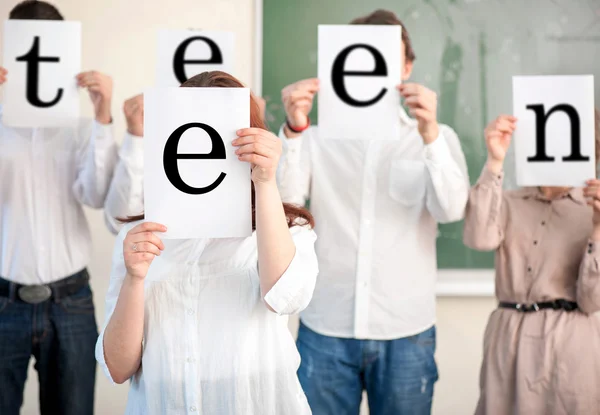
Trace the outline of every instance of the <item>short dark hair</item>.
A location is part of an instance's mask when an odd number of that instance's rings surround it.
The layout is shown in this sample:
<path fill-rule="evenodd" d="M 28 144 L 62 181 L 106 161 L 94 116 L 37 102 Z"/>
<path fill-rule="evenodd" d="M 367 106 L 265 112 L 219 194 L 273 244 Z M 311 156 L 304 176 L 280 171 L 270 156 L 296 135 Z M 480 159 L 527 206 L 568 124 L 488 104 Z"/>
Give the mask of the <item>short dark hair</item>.
<path fill-rule="evenodd" d="M 351 21 L 351 24 L 374 25 L 398 25 L 402 26 L 402 41 L 405 47 L 405 60 L 412 63 L 416 58 L 416 57 L 408 32 L 403 24 L 393 11 L 378 9 L 370 14 L 362 17 L 357 18 Z"/>
<path fill-rule="evenodd" d="M 55 6 L 44 1 L 32 0 L 25 0 L 16 5 L 9 14 L 9 19 L 14 20 L 64 20 L 64 18 Z"/>

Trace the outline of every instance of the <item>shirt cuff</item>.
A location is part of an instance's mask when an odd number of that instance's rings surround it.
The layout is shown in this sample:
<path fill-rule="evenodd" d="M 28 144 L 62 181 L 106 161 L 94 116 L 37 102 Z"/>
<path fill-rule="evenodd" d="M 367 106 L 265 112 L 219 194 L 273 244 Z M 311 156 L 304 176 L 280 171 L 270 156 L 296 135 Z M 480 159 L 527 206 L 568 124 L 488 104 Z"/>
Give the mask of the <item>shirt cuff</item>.
<path fill-rule="evenodd" d="M 504 176 L 504 170 L 499 173 L 495 173 L 489 170 L 490 169 L 485 165 L 477 182 L 478 185 L 489 187 L 502 187 Z"/>
<path fill-rule="evenodd" d="M 97 340 L 95 350 L 95 354 L 97 362 L 112 385 L 116 384 L 110 373 L 110 372 L 106 364 L 104 352 L 104 347 L 103 343 L 105 330 L 103 329 L 100 334 Z"/>
<path fill-rule="evenodd" d="M 99 146 L 107 148 L 114 145 L 114 138 L 112 132 L 113 124 L 102 124 L 95 120 L 94 119 L 92 126 L 92 137 L 94 141 L 96 148 Z"/>
<path fill-rule="evenodd" d="M 296 247 L 296 252 L 287 269 L 280 278 L 264 297 L 264 301 L 279 315 L 288 314 L 293 314 L 299 312 L 307 306 L 311 299 L 318 271 L 318 267 L 314 250 L 314 243 L 316 239 L 316 234 L 301 227 L 296 227 L 298 233 L 294 239 Z"/>
<path fill-rule="evenodd" d="M 303 135 L 292 139 L 287 138 L 284 133 L 284 125 L 282 125 L 279 132 L 279 136 L 282 141 L 284 151 L 286 155 L 288 162 L 295 163 L 300 163 L 300 158 L 302 145 L 302 141 Z"/>
<path fill-rule="evenodd" d="M 452 160 L 452 155 L 445 139 L 441 132 L 440 133 L 435 141 L 424 146 L 424 155 L 425 159 L 437 164 L 443 164 L 447 162 Z"/>
<path fill-rule="evenodd" d="M 124 140 L 119 153 L 120 154 L 120 158 L 124 160 L 130 168 L 143 172 L 144 162 L 143 141 L 143 137 L 135 136 L 129 133 L 126 133 Z"/>

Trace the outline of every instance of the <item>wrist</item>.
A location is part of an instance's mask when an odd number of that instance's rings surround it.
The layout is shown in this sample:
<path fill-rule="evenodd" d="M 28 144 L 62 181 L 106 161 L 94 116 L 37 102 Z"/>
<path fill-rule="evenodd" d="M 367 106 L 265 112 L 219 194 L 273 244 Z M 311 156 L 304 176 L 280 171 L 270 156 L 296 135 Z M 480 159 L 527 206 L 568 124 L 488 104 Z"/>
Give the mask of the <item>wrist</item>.
<path fill-rule="evenodd" d="M 95 116 L 95 120 L 101 124 L 107 125 L 111 123 L 112 121 L 112 117 L 109 110 L 108 111 L 104 110 L 100 111 L 97 111 Z"/>
<path fill-rule="evenodd" d="M 137 137 L 143 137 L 143 129 L 142 129 L 135 127 L 129 127 L 128 125 L 127 132 L 131 135 Z"/>
<path fill-rule="evenodd" d="M 257 192 L 264 191 L 268 191 L 270 190 L 277 189 L 277 186 L 276 179 L 274 178 L 269 180 L 263 181 L 258 181 L 254 182 L 255 191 Z"/>
<path fill-rule="evenodd" d="M 287 125 L 287 123 L 286 123 L 283 128 L 283 132 L 286 138 L 288 139 L 292 139 L 297 138 L 302 136 L 302 133 L 296 133 L 291 130 Z"/>
<path fill-rule="evenodd" d="M 594 241 L 600 242 L 600 224 L 596 224 L 595 222 L 591 238 Z"/>
<path fill-rule="evenodd" d="M 125 279 L 125 281 L 128 285 L 133 286 L 143 286 L 144 284 L 144 278 L 132 275 L 128 272 L 127 273 Z"/>
<path fill-rule="evenodd" d="M 421 135 L 425 144 L 430 144 L 434 142 L 439 136 L 439 126 L 437 122 L 434 122 L 434 123 L 427 127 L 426 131 L 422 134 Z"/>
<path fill-rule="evenodd" d="M 488 157 L 488 159 L 486 163 L 486 168 L 491 172 L 495 174 L 498 174 L 502 172 L 503 168 L 503 160 L 499 160 Z"/>

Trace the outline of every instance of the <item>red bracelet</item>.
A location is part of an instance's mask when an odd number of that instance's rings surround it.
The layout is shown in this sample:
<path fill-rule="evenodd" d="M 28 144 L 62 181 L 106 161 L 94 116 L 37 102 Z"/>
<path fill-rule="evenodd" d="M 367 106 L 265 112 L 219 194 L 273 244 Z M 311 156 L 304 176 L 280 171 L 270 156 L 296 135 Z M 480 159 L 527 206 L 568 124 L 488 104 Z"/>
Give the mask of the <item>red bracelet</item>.
<path fill-rule="evenodd" d="M 299 128 L 297 128 L 293 127 L 289 121 L 290 120 L 286 118 L 286 124 L 287 126 L 292 132 L 297 133 L 301 133 L 310 127 L 311 124 L 310 119 L 311 118 L 307 117 L 307 122 L 306 126 Z"/>

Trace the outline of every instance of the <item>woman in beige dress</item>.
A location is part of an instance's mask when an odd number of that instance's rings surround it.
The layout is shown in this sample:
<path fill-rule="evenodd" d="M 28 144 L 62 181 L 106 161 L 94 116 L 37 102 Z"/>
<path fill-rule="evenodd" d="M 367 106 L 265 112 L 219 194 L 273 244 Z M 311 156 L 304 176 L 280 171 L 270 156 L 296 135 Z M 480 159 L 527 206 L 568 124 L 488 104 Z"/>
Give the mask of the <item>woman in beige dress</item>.
<path fill-rule="evenodd" d="M 484 339 L 484 355 L 480 377 L 480 395 L 476 415 L 600 415 L 600 312 L 600 243 L 600 180 L 590 180 L 585 188 L 540 187 L 508 191 L 502 191 L 503 163 L 517 120 L 509 116 L 500 116 L 486 128 L 485 135 L 488 152 L 488 160 L 476 185 L 472 188 L 467 208 L 464 235 L 465 245 L 478 250 L 496 252 L 496 295 L 500 305 L 490 316 Z M 596 128 L 596 154 L 600 138 Z"/>

